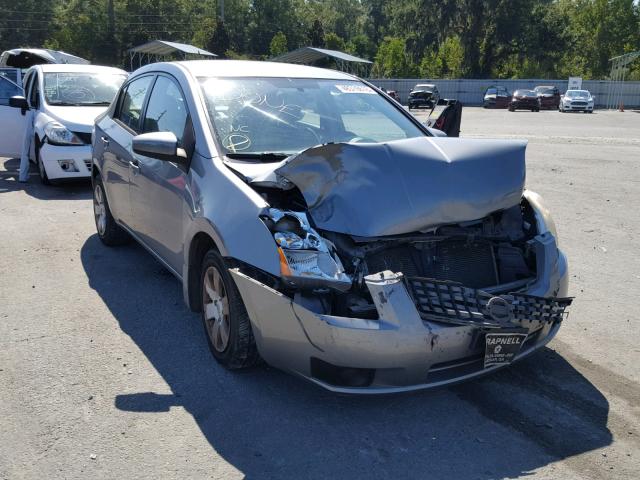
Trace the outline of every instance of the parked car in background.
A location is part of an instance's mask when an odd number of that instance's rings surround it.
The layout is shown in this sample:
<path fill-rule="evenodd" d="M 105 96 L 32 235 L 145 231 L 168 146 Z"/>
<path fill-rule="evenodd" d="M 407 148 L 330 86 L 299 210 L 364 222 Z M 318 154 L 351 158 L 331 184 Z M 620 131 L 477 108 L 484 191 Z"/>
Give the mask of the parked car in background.
<path fill-rule="evenodd" d="M 560 112 L 575 111 L 582 111 L 588 113 L 593 113 L 595 97 L 592 96 L 588 90 L 567 90 L 561 98 L 561 101 L 559 107 Z"/>
<path fill-rule="evenodd" d="M 520 89 L 515 91 L 510 102 L 508 107 L 509 111 L 514 111 L 520 109 L 525 109 L 533 111 L 531 112 L 536 112 L 540 111 L 540 101 L 535 91 L 523 89 Z"/>
<path fill-rule="evenodd" d="M 18 49 L 6 50 L 0 56 L 0 67 L 12 67 L 22 69 L 27 69 L 35 65 L 42 64 L 90 64 L 88 60 L 60 51 L 45 49 L 17 48 Z"/>
<path fill-rule="evenodd" d="M 33 110 L 34 133 L 30 153 L 31 158 L 37 165 L 41 180 L 45 184 L 61 179 L 90 177 L 91 155 L 91 135 L 95 118 L 106 110 L 121 85 L 127 78 L 127 72 L 116 68 L 78 64 L 42 64 L 29 68 L 24 77 L 24 90 L 10 100 L 10 106 L 0 106 L 0 125 L 6 125 L 5 129 L 0 131 L 0 149 L 5 156 L 20 157 L 26 123 L 24 117 L 27 110 Z"/>
<path fill-rule="evenodd" d="M 408 99 L 408 107 L 410 111 L 413 108 L 421 108 L 419 107 L 433 108 L 438 102 L 440 98 L 440 95 L 436 85 L 432 84 L 418 84 L 410 91 Z"/>
<path fill-rule="evenodd" d="M 117 245 L 132 237 L 156 256 L 182 283 L 185 303 L 200 314 L 213 357 L 229 370 L 250 367 L 261 358 L 273 366 L 297 374 L 328 389 L 348 393 L 386 393 L 437 387 L 492 372 L 545 346 L 559 330 L 567 305 L 568 262 L 558 247 L 555 225 L 538 194 L 525 190 L 525 141 L 434 137 L 413 115 L 365 82 L 341 72 L 299 65 L 229 60 L 158 63 L 139 68 L 121 88 L 110 108 L 96 120 L 93 142 L 93 199 L 97 234 L 105 245 Z"/>
<path fill-rule="evenodd" d="M 511 99 L 511 95 L 506 87 L 500 86 L 492 86 L 487 88 L 483 96 L 483 108 L 507 108 Z"/>
<path fill-rule="evenodd" d="M 561 97 L 560 93 L 557 87 L 553 86 L 536 86 L 534 89 L 537 95 L 540 102 L 540 107 L 544 109 L 547 108 L 554 109 L 558 108 L 560 103 Z"/>
<path fill-rule="evenodd" d="M 398 102 L 400 102 L 400 98 L 396 90 L 387 90 L 386 93 L 392 98 Z"/>

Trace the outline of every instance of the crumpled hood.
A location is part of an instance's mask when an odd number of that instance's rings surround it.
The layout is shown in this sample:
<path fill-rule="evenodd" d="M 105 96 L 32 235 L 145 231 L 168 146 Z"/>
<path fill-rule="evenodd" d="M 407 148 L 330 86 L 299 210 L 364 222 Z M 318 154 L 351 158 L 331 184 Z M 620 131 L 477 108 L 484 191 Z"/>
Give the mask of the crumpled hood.
<path fill-rule="evenodd" d="M 394 235 L 420 231 L 444 224 L 477 220 L 493 212 L 514 206 L 521 201 L 525 179 L 525 157 L 526 141 L 421 137 L 384 143 L 357 144 L 345 143 L 329 144 L 308 149 L 281 162 L 274 172 L 297 186 L 306 200 L 310 215 L 318 228 L 360 237 L 372 237 Z"/>
<path fill-rule="evenodd" d="M 64 125 L 70 130 L 90 133 L 93 127 L 96 117 L 105 112 L 108 106 L 48 106 L 48 115 Z"/>

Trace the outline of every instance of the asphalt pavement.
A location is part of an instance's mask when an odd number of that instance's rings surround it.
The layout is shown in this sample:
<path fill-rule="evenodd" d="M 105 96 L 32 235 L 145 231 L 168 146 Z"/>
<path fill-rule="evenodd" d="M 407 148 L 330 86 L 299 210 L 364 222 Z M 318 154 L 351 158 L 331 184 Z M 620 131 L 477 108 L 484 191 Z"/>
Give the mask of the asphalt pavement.
<path fill-rule="evenodd" d="M 524 476 L 534 479 L 640 479 L 640 323 L 638 307 L 640 276 L 640 113 L 635 111 L 586 114 L 536 113 L 464 108 L 462 124 L 463 137 L 529 138 L 527 186 L 544 196 L 558 226 L 561 246 L 569 257 L 574 304 L 556 339 L 539 353 L 492 376 L 449 388 L 412 394 L 366 398 L 335 395 L 267 366 L 232 374 L 216 364 L 209 353 L 199 317 L 185 308 L 179 282 L 138 245 L 104 248 L 95 234 L 89 185 L 83 182 L 49 187 L 40 185 L 35 167 L 26 186 L 17 182 L 18 160 L 0 159 L 0 479 L 41 478 L 390 479 L 498 479 Z"/>

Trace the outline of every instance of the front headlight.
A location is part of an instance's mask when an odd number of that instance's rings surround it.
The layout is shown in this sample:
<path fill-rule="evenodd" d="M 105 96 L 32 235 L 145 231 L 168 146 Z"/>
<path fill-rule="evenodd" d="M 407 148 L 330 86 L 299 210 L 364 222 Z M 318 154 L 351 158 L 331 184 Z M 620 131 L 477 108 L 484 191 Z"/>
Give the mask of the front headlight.
<path fill-rule="evenodd" d="M 273 235 L 276 243 L 280 262 L 281 277 L 292 286 L 312 289 L 329 288 L 346 292 L 351 286 L 351 279 L 346 273 L 332 243 L 320 236 L 310 225 L 305 213 L 301 212 L 286 211 L 271 208 L 262 219 Z"/>
<path fill-rule="evenodd" d="M 84 143 L 72 132 L 68 130 L 65 126 L 58 122 L 53 121 L 46 124 L 44 128 L 44 133 L 50 144 L 57 145 L 83 145 Z"/>
<path fill-rule="evenodd" d="M 538 234 L 542 234 L 548 232 L 552 234 L 556 241 L 556 245 L 559 245 L 559 239 L 556 226 L 554 221 L 552 218 L 549 210 L 544 203 L 542 197 L 538 194 L 529 190 L 525 190 L 523 196 L 533 210 L 535 215 L 537 230 Z"/>

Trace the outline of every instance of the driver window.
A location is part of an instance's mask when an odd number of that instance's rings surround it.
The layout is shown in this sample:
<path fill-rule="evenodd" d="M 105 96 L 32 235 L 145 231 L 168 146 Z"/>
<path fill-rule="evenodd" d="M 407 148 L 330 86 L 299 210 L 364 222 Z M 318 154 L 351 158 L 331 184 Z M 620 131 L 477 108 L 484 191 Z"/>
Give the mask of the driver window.
<path fill-rule="evenodd" d="M 141 113 L 145 98 L 153 76 L 146 76 L 133 80 L 126 88 L 123 95 L 119 110 L 115 118 L 135 132 L 139 132 Z"/>
<path fill-rule="evenodd" d="M 143 132 L 173 132 L 181 145 L 188 114 L 185 101 L 181 91 L 175 82 L 163 76 L 159 76 L 156 81 L 150 96 L 145 116 Z"/>

